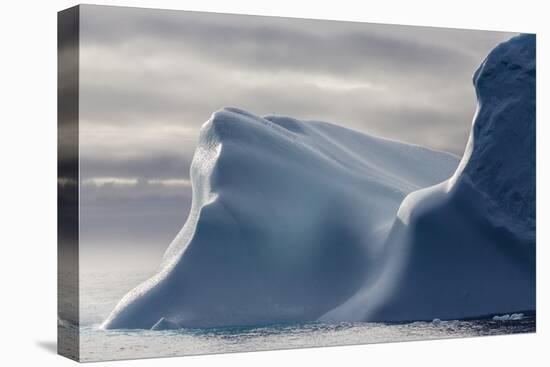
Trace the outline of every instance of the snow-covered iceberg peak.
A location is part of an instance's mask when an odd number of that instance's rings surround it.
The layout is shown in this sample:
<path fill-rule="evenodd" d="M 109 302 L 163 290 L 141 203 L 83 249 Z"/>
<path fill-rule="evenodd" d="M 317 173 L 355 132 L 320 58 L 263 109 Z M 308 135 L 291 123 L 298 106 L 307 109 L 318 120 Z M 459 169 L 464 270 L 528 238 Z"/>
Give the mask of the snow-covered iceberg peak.
<path fill-rule="evenodd" d="M 315 320 L 353 295 L 376 270 L 382 246 L 401 202 L 408 193 L 444 180 L 451 176 L 458 164 L 458 157 L 445 153 L 366 135 L 320 121 L 304 121 L 282 116 L 260 117 L 236 108 L 226 108 L 217 112 L 203 125 L 191 169 L 193 204 L 188 220 L 166 252 L 161 269 L 157 275 L 126 295 L 102 326 L 109 328 L 157 328 L 163 325 L 162 319 L 184 327 L 201 327 Z"/>
<path fill-rule="evenodd" d="M 520 35 L 496 47 L 489 55 L 474 75 L 474 83 L 478 100 L 478 110 L 465 153 L 455 177 L 460 180 L 469 180 L 476 189 L 486 195 L 488 210 L 491 210 L 491 218 L 499 221 L 510 228 L 517 236 L 526 236 L 534 242 L 535 226 L 536 122 L 536 89 L 535 85 L 536 73 L 536 35 Z"/>

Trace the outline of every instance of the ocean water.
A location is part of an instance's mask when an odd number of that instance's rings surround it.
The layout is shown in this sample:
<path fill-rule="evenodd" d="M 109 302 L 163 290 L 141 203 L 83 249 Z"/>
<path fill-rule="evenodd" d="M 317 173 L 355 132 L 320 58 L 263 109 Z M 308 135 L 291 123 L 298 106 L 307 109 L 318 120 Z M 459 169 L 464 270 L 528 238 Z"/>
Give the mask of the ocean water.
<path fill-rule="evenodd" d="M 99 326 L 123 295 L 151 274 L 141 272 L 129 272 L 125 273 L 90 273 L 81 275 L 80 289 L 81 293 L 80 361 L 94 361 L 175 356 L 297 348 L 345 345 L 480 336 L 535 332 L 536 314 L 526 312 L 522 320 L 495 321 L 490 317 L 473 320 L 461 320 L 426 322 L 396 323 L 309 323 L 209 329 L 188 329 L 164 331 L 132 330 L 100 330 Z M 76 328 L 61 320 L 59 328 Z"/>

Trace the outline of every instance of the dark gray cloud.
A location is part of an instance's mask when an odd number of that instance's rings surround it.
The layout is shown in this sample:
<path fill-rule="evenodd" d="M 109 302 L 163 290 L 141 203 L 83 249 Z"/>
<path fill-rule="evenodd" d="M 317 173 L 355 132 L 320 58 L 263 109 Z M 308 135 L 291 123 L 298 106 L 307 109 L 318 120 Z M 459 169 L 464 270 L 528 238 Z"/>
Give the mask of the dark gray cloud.
<path fill-rule="evenodd" d="M 97 243 L 139 243 L 162 252 L 175 228 L 181 225 L 190 204 L 189 167 L 200 127 L 213 112 L 225 106 L 236 106 L 260 115 L 277 114 L 332 122 L 363 132 L 461 154 L 465 145 L 475 108 L 475 96 L 471 81 L 472 74 L 488 52 L 498 43 L 511 37 L 513 33 L 462 30 L 298 19 L 96 6 L 84 5 L 81 12 L 80 77 L 80 145 L 81 167 L 83 214 L 87 228 L 83 239 L 93 247 Z M 140 228 L 134 233 L 130 230 L 134 225 Z"/>
<path fill-rule="evenodd" d="M 83 27 L 95 30 L 86 34 L 86 41 L 93 47 L 108 43 L 123 49 L 138 48 L 142 50 L 177 54 L 182 49 L 188 53 L 199 53 L 202 58 L 214 60 L 218 63 L 243 68 L 257 68 L 265 70 L 294 70 L 306 72 L 316 71 L 329 72 L 339 76 L 354 75 L 358 72 L 376 69 L 382 72 L 419 73 L 424 74 L 427 68 L 437 71 L 452 71 L 462 67 L 473 54 L 471 49 L 457 46 L 468 46 L 468 39 L 472 37 L 484 42 L 499 40 L 503 35 L 496 32 L 486 32 L 358 23 L 315 20 L 189 12 L 151 11 L 133 8 L 124 9 L 103 7 L 85 8 L 84 14 L 88 14 L 83 23 Z"/>

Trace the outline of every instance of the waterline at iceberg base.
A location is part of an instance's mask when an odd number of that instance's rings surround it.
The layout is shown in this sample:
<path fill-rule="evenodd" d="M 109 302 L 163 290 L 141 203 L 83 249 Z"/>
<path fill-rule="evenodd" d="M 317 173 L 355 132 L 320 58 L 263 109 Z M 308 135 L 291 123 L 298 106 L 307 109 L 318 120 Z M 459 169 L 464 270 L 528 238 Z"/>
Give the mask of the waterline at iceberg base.
<path fill-rule="evenodd" d="M 120 287 L 106 304 L 108 317 L 98 326 L 81 326 L 82 359 L 97 360 L 91 351 L 108 337 L 117 348 L 101 354 L 100 359 L 113 359 L 390 341 L 527 332 L 535 330 L 535 35 L 520 35 L 494 48 L 473 76 L 479 104 L 463 159 L 451 154 L 359 133 L 325 122 L 300 120 L 281 116 L 260 117 L 235 107 L 219 110 L 203 125 L 191 168 L 193 203 L 187 222 L 166 251 L 160 270 L 147 279 L 134 279 L 132 285 L 143 282 L 116 303 L 130 283 Z"/>

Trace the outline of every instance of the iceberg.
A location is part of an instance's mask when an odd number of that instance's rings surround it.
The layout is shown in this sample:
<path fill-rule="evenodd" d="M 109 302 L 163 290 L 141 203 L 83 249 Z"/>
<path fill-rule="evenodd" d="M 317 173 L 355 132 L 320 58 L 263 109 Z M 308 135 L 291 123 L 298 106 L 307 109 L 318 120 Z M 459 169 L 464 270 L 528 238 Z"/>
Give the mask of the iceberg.
<path fill-rule="evenodd" d="M 359 133 L 325 122 L 305 121 L 279 116 L 260 117 L 236 108 L 226 108 L 217 112 L 203 125 L 191 167 L 193 195 L 192 209 L 186 224 L 166 251 L 160 270 L 154 277 L 126 295 L 104 324 L 105 328 L 151 328 L 158 320 L 165 318 L 185 327 L 205 327 L 315 320 L 353 295 L 376 268 L 383 244 L 401 202 L 407 194 L 450 177 L 460 160 L 454 155 Z"/>
<path fill-rule="evenodd" d="M 516 321 L 521 320 L 524 318 L 524 314 L 522 313 L 513 313 L 512 315 L 508 314 L 502 315 L 497 315 L 493 316 L 492 320 L 495 321 Z"/>
<path fill-rule="evenodd" d="M 525 310 L 535 310 L 535 156 L 535 35 L 520 35 L 495 47 L 473 76 L 478 102 L 478 107 L 465 153 L 455 173 L 447 181 L 410 193 L 402 203 L 385 245 L 385 264 L 381 273 L 347 302 L 323 316 L 325 320 L 393 321 L 432 320 L 436 314 L 440 319 L 456 319 Z"/>
<path fill-rule="evenodd" d="M 101 326 L 107 329 L 162 329 L 175 327 L 213 327 L 311 321 L 399 321 L 452 319 L 535 310 L 535 37 L 523 34 L 495 47 L 473 76 L 479 105 L 463 160 L 451 154 L 360 133 L 325 122 L 300 120 L 282 116 L 260 117 L 235 107 L 216 111 L 202 127 L 190 171 L 193 193 L 193 204 L 186 223 L 166 251 L 157 274 L 125 295 Z"/>
<path fill-rule="evenodd" d="M 522 320 L 524 318 L 524 314 L 522 313 L 512 313 L 514 314 L 510 315 L 510 320 L 516 321 L 517 320 Z"/>

